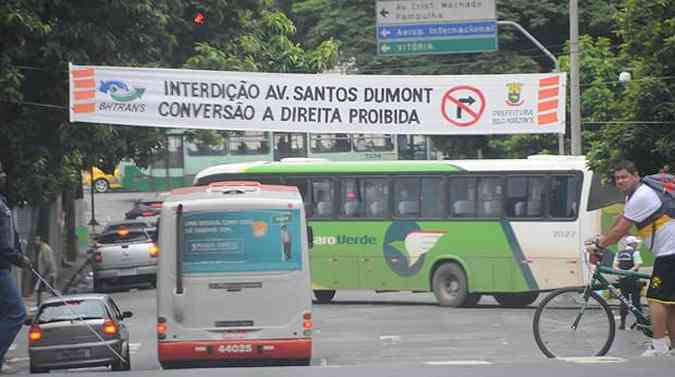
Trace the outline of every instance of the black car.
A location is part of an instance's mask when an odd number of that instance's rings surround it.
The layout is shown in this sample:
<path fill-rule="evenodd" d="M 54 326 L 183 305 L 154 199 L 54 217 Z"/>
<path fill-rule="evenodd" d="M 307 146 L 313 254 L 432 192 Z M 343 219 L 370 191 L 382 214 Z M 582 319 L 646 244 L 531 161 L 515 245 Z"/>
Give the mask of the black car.
<path fill-rule="evenodd" d="M 153 201 L 139 201 L 141 200 L 135 202 L 133 208 L 129 211 L 125 213 L 125 219 L 135 219 L 139 217 L 149 217 L 158 216 L 160 213 L 162 202 L 157 200 Z"/>

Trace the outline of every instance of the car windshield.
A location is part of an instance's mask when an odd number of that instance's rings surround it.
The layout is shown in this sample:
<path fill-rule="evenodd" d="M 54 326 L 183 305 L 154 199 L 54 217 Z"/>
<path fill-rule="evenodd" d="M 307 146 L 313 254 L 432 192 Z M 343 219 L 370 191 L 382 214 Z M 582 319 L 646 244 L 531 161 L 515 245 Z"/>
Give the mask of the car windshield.
<path fill-rule="evenodd" d="M 37 323 L 42 323 L 64 321 L 68 321 L 78 319 L 92 319 L 107 318 L 106 309 L 103 303 L 99 300 L 93 299 L 87 300 L 69 300 L 65 303 L 61 302 L 46 304 L 41 308 L 37 318 Z"/>
<path fill-rule="evenodd" d="M 104 244 L 114 244 L 131 243 L 142 242 L 150 240 L 149 234 L 143 231 L 138 231 L 128 230 L 126 231 L 118 230 L 101 235 L 97 242 Z"/>

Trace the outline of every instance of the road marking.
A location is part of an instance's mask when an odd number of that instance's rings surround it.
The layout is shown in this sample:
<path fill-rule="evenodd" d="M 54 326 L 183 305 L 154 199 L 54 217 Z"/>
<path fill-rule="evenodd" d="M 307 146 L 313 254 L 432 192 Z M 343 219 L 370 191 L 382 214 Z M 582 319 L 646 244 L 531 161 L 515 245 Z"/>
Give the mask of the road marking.
<path fill-rule="evenodd" d="M 130 343 L 129 345 L 129 349 L 130 353 L 134 354 L 135 353 L 141 348 L 142 344 L 143 343 Z"/>
<path fill-rule="evenodd" d="M 620 363 L 628 361 L 623 358 L 619 357 L 597 356 L 593 356 L 591 357 L 560 357 L 556 359 L 568 362 L 583 364 L 600 363 Z"/>
<path fill-rule="evenodd" d="M 10 345 L 9 350 L 9 351 L 13 351 L 16 350 L 17 346 L 14 342 L 13 344 Z"/>
<path fill-rule="evenodd" d="M 401 342 L 401 340 L 400 336 L 396 336 L 394 335 L 392 336 L 380 336 L 379 339 L 386 344 L 396 344 Z"/>
<path fill-rule="evenodd" d="M 453 360 L 451 361 L 431 361 L 425 362 L 425 364 L 430 365 L 438 366 L 445 365 L 491 365 L 492 363 L 488 361 L 480 360 Z"/>
<path fill-rule="evenodd" d="M 9 363 L 15 363 L 24 361 L 28 361 L 29 359 L 29 357 L 15 357 L 5 360 Z"/>

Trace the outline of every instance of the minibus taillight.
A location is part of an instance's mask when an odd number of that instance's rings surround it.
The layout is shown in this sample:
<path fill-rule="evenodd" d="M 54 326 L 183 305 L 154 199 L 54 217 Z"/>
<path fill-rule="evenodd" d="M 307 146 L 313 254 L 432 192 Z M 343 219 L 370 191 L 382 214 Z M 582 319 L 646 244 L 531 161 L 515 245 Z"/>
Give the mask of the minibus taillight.
<path fill-rule="evenodd" d="M 111 335 L 116 335 L 118 331 L 118 327 L 116 323 L 112 320 L 106 320 L 103 324 L 102 330 L 104 334 Z"/>
<path fill-rule="evenodd" d="M 96 263 L 102 263 L 103 259 L 101 252 L 97 251 L 96 253 L 95 251 L 94 258 Z"/>
<path fill-rule="evenodd" d="M 44 335 L 42 329 L 37 325 L 32 325 L 29 330 L 28 336 L 29 338 L 29 343 L 33 343 L 37 342 L 42 339 L 43 335 Z"/>
<path fill-rule="evenodd" d="M 158 340 L 159 339 L 161 340 L 166 338 L 166 334 L 168 327 L 166 323 L 166 319 L 163 317 L 158 317 L 158 322 L 156 328 Z"/>
<path fill-rule="evenodd" d="M 312 315 L 310 311 L 305 311 L 307 312 L 303 312 L 303 328 L 307 330 L 312 328 L 313 327 L 312 322 Z"/>
<path fill-rule="evenodd" d="M 155 258 L 159 256 L 160 249 L 159 248 L 156 244 L 152 244 L 152 245 L 149 250 L 149 253 L 151 257 Z"/>

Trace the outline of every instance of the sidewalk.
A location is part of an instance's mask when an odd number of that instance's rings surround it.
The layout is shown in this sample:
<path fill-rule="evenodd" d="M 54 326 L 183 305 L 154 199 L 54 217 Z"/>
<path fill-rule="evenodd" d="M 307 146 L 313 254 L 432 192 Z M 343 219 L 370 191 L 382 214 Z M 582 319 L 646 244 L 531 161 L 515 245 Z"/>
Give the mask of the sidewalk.
<path fill-rule="evenodd" d="M 75 261 L 67 262 L 67 265 L 63 263 L 60 266 L 55 287 L 59 292 L 63 292 L 66 285 L 74 274 L 85 262 L 88 256 L 86 252 L 87 248 L 80 247 L 79 255 L 77 257 Z M 23 297 L 24 304 L 29 317 L 32 317 L 37 309 L 36 304 L 36 294 L 33 292 L 32 296 Z M 44 292 L 42 295 L 43 300 L 52 296 L 51 292 Z"/>

